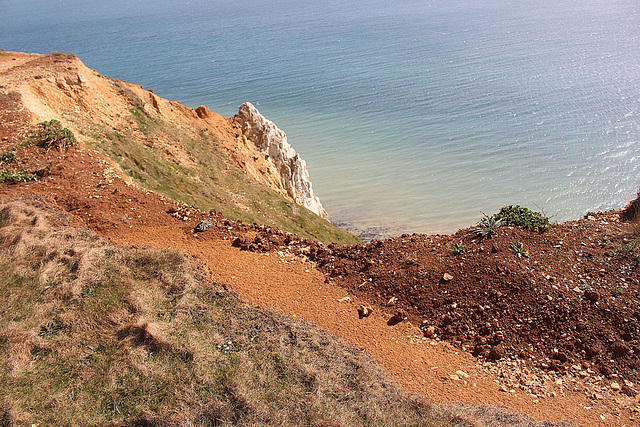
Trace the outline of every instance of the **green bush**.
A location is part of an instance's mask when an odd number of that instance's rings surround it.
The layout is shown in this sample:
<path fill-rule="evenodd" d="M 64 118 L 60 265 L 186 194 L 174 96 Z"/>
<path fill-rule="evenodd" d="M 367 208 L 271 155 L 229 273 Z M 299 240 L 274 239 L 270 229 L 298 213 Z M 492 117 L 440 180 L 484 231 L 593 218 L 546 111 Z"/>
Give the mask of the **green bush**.
<path fill-rule="evenodd" d="M 547 230 L 551 225 L 548 218 L 538 212 L 531 211 L 530 209 L 516 205 L 512 206 L 508 206 L 502 207 L 498 213 L 494 215 L 494 218 L 501 221 L 502 225 L 514 226 L 541 233 Z"/>
<path fill-rule="evenodd" d="M 32 134 L 27 141 L 28 145 L 34 144 L 47 149 L 54 147 L 61 149 L 64 149 L 76 145 L 78 143 L 72 132 L 68 129 L 62 127 L 61 123 L 57 120 L 53 119 L 53 120 L 43 122 L 38 124 L 41 130 Z"/>

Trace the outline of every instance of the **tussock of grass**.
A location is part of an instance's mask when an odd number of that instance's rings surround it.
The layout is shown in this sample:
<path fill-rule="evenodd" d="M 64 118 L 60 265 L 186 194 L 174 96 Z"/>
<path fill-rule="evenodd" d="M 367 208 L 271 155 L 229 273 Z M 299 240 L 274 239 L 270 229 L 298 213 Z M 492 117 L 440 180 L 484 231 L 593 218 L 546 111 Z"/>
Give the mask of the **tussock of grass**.
<path fill-rule="evenodd" d="M 135 133 L 129 132 L 122 133 L 101 129 L 94 133 L 95 140 L 89 144 L 117 162 L 125 172 L 139 182 L 142 186 L 188 204 L 198 206 L 202 211 L 216 210 L 232 220 L 241 220 L 247 223 L 258 223 L 277 227 L 282 230 L 325 243 L 334 242 L 348 244 L 359 243 L 359 239 L 282 196 L 266 186 L 252 180 L 236 167 L 228 162 L 225 155 L 217 151 L 212 137 L 202 134 L 194 140 L 175 127 L 145 114 L 140 99 L 130 94 L 131 102 L 138 106 L 130 110 L 141 132 L 148 137 L 157 137 L 180 145 L 191 161 L 190 165 L 181 164 L 168 156 L 162 150 L 141 143 Z M 120 89 L 126 94 L 126 89 L 119 85 Z"/>
<path fill-rule="evenodd" d="M 11 425 L 331 425 L 348 426 L 447 425 L 447 416 L 436 414 L 423 400 L 403 394 L 357 349 L 340 344 L 335 338 L 305 323 L 244 305 L 221 285 L 205 281 L 195 260 L 181 252 L 117 248 L 88 232 L 63 226 L 64 219 L 28 204 L 17 202 L 0 206 L 0 360 L 3 365 L 0 375 L 0 416 Z"/>
<path fill-rule="evenodd" d="M 39 146 L 43 148 L 50 149 L 55 147 L 61 150 L 77 145 L 77 141 L 73 133 L 68 129 L 62 127 L 61 123 L 57 120 L 51 120 L 40 123 L 36 125 L 38 129 L 26 140 L 26 144 Z"/>

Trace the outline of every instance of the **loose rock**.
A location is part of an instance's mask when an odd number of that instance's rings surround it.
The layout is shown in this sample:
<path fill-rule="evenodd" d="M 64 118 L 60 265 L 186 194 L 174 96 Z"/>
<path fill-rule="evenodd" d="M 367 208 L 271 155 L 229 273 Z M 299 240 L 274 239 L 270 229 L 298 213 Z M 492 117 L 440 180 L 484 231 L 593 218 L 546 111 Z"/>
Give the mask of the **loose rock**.
<path fill-rule="evenodd" d="M 590 300 L 594 302 L 598 301 L 598 300 L 600 296 L 598 292 L 592 289 L 589 289 L 584 292 L 585 297 Z"/>
<path fill-rule="evenodd" d="M 373 308 L 371 306 L 365 305 L 360 305 L 357 310 L 359 315 L 359 318 L 369 317 L 372 313 L 373 312 Z"/>
<path fill-rule="evenodd" d="M 197 232 L 203 232 L 215 225 L 214 224 L 214 223 L 208 220 L 202 220 L 195 226 L 194 231 Z"/>

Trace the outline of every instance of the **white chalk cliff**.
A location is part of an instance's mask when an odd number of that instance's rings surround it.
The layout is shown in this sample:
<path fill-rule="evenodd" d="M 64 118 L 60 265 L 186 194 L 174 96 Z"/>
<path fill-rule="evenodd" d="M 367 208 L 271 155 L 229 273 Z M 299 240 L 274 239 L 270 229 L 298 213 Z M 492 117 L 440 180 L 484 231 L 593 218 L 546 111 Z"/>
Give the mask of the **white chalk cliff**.
<path fill-rule="evenodd" d="M 258 150 L 271 162 L 281 177 L 283 186 L 288 196 L 298 204 L 308 209 L 323 218 L 327 219 L 328 215 L 318 198 L 313 191 L 306 163 L 288 143 L 286 134 L 271 121 L 265 118 L 250 102 L 241 105 L 235 119 L 240 126 L 244 137 L 253 143 Z"/>

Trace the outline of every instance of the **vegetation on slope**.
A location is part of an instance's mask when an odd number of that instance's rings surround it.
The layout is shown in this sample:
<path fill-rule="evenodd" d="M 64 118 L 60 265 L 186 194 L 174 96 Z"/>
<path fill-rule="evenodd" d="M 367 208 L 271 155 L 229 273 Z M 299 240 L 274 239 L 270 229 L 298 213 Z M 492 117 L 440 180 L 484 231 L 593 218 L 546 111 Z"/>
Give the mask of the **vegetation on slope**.
<path fill-rule="evenodd" d="M 0 388 L 2 425 L 253 425 L 447 425 L 423 400 L 405 394 L 387 380 L 364 353 L 338 343 L 334 338 L 302 322 L 291 320 L 264 310 L 247 307 L 220 285 L 206 281 L 193 258 L 179 252 L 121 248 L 108 244 L 89 232 L 63 226 L 68 219 L 19 202 L 0 206 L 0 265 L 4 273 L 0 279 Z"/>
<path fill-rule="evenodd" d="M 212 136 L 202 133 L 195 140 L 176 127 L 146 114 L 142 102 L 130 91 L 126 93 L 134 106 L 130 111 L 140 133 L 130 130 L 123 133 L 97 125 L 94 128 L 92 147 L 116 161 L 124 171 L 146 188 L 166 195 L 171 198 L 197 207 L 204 211 L 215 210 L 222 213 L 229 219 L 275 226 L 285 231 L 326 243 L 333 242 L 347 244 L 359 243 L 359 239 L 282 196 L 273 190 L 249 178 L 239 169 L 228 161 L 226 155 L 216 149 L 217 144 Z M 153 139 L 169 141 L 180 146 L 180 150 L 188 154 L 189 160 L 180 162 L 171 156 L 166 155 L 161 144 L 152 144 Z M 141 138 L 147 143 L 140 143 Z"/>

